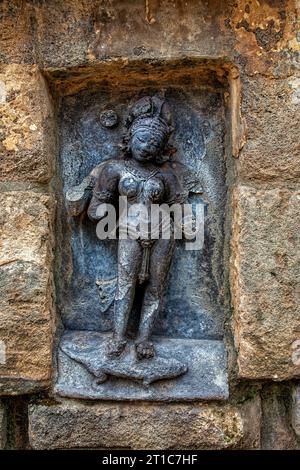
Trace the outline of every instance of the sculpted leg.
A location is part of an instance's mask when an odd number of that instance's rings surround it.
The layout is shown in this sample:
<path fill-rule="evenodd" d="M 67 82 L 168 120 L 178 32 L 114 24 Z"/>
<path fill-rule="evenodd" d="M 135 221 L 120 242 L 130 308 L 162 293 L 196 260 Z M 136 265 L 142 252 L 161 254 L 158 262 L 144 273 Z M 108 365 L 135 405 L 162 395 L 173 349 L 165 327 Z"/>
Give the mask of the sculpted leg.
<path fill-rule="evenodd" d="M 159 312 L 162 298 L 165 281 L 168 274 L 173 252 L 174 244 L 174 240 L 164 240 L 160 239 L 155 242 L 152 249 L 150 263 L 150 277 L 145 289 L 145 293 L 142 307 L 140 323 L 138 337 L 136 341 L 136 347 L 137 357 L 140 359 L 153 357 L 155 353 L 153 345 L 150 340 L 150 336 L 156 319 Z"/>
<path fill-rule="evenodd" d="M 118 282 L 114 310 L 114 333 L 113 338 L 108 347 L 108 354 L 111 356 L 117 356 L 121 354 L 126 344 L 126 340 L 125 336 L 130 312 L 132 308 L 135 292 L 136 283 L 141 261 L 141 248 L 138 241 L 132 240 L 119 240 L 118 249 Z"/>

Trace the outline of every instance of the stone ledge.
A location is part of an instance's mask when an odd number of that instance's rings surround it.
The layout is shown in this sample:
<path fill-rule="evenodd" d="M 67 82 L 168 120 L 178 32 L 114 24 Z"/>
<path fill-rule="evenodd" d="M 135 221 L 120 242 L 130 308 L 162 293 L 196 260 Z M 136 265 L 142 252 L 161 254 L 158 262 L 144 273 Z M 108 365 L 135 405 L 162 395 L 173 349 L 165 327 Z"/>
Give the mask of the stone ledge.
<path fill-rule="evenodd" d="M 221 406 L 206 403 L 182 404 L 127 404 L 123 403 L 117 404 L 100 403 L 89 405 L 66 401 L 50 404 L 39 402 L 29 406 L 29 437 L 31 446 L 35 449 L 101 448 L 154 449 L 218 449 L 241 448 L 258 448 L 260 440 L 260 399 L 256 398 L 238 406 L 228 404 Z"/>

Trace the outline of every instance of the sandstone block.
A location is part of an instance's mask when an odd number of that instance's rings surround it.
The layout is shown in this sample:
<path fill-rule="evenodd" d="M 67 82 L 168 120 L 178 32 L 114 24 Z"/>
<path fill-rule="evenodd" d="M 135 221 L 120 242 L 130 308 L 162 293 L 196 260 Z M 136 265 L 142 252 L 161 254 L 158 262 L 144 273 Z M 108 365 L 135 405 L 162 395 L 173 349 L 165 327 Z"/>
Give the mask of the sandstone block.
<path fill-rule="evenodd" d="M 21 1 L 3 0 L 0 5 L 0 21 L 1 23 L 0 38 L 1 45 L 0 58 L 1 63 L 8 63 L 12 62 L 29 64 L 34 62 L 35 49 L 34 44 L 34 36 L 33 31 L 34 27 L 33 18 L 33 6 L 29 2 Z"/>
<path fill-rule="evenodd" d="M 162 449 L 227 449 L 241 446 L 251 448 L 259 446 L 260 416 L 258 412 L 249 424 L 246 415 L 252 416 L 247 404 L 244 409 L 240 407 L 229 405 L 219 406 L 212 404 L 150 404 L 98 403 L 89 406 L 79 402 L 75 403 L 66 402 L 51 405 L 40 403 L 30 405 L 29 412 L 29 430 L 31 446 L 35 449 L 97 448 Z M 255 408 L 258 401 L 253 400 Z"/>
<path fill-rule="evenodd" d="M 300 176 L 300 138 L 299 97 L 300 81 L 295 76 L 284 80 L 273 80 L 262 77 L 242 79 L 243 98 L 242 103 L 242 115 L 245 121 L 247 130 L 247 141 L 242 150 L 237 164 L 240 178 L 245 181 L 253 180 L 268 181 L 282 180 L 287 181 L 298 181 Z"/>
<path fill-rule="evenodd" d="M 234 326 L 235 342 L 238 352 L 239 377 L 251 379 L 263 379 L 286 380 L 300 375 L 300 361 L 296 359 L 295 350 L 300 338 L 300 306 L 299 297 L 300 267 L 300 214 L 299 210 L 300 192 L 283 189 L 259 190 L 241 185 L 233 191 L 233 201 L 232 250 L 231 265 L 231 289 L 234 311 Z"/>
<path fill-rule="evenodd" d="M 52 235 L 53 203 L 51 196 L 32 192 L 21 191 L 0 193 L 1 214 L 0 219 L 0 367 L 0 394 L 11 394 L 26 393 L 47 386 L 50 379 L 51 369 L 52 317 L 51 313 L 52 307 L 51 291 L 52 287 L 51 266 L 52 258 Z"/>
<path fill-rule="evenodd" d="M 290 397 L 290 391 L 288 387 L 281 384 L 275 384 L 271 385 L 266 385 L 262 391 L 262 412 L 263 416 L 262 421 L 262 448 L 265 450 L 276 450 L 299 449 L 299 444 L 290 424 L 290 418 L 287 405 Z"/>
<path fill-rule="evenodd" d="M 55 144 L 54 121 L 52 105 L 44 78 L 36 66 L 11 64 L 13 65 L 0 65 L 0 180 L 10 180 L 44 182 L 49 181 L 52 175 L 55 158 Z"/>

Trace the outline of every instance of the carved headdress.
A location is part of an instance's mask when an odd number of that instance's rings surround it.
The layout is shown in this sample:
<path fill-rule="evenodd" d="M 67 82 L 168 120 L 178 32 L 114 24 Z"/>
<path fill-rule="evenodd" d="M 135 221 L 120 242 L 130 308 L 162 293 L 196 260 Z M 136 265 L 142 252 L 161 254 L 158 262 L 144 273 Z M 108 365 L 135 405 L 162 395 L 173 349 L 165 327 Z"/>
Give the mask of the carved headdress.
<path fill-rule="evenodd" d="M 156 134 L 160 134 L 166 142 L 173 131 L 171 113 L 169 108 L 165 101 L 155 94 L 153 97 L 147 96 L 142 98 L 133 105 L 129 111 L 126 123 L 128 129 L 131 136 L 140 129 L 145 129 L 153 131 Z"/>
<path fill-rule="evenodd" d="M 170 136 L 174 130 L 170 108 L 162 97 L 158 95 L 146 96 L 138 100 L 129 110 L 126 122 L 126 127 L 127 131 L 123 141 L 123 149 L 127 154 L 130 153 L 130 145 L 129 147 L 130 138 L 137 132 L 143 129 L 151 130 L 154 134 L 161 136 L 164 144 L 167 144 Z M 157 162 L 162 163 L 167 160 L 176 151 L 174 147 L 168 145 L 164 152 L 164 155 L 157 156 Z"/>

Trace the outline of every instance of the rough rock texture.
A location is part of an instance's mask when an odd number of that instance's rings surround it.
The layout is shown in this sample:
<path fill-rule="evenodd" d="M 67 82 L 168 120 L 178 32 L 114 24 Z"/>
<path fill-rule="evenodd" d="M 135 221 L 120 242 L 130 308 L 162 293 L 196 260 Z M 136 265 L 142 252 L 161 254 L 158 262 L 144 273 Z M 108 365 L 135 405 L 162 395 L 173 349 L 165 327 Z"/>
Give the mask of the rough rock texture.
<path fill-rule="evenodd" d="M 52 198 L 47 195 L 23 191 L 13 192 L 0 193 L 1 216 L 0 227 L 0 342 L 1 349 L 0 362 L 0 393 L 8 394 L 26 393 L 40 387 L 48 385 L 51 373 L 52 312 L 51 288 L 52 235 L 53 203 Z"/>
<path fill-rule="evenodd" d="M 239 176 L 242 180 L 279 181 L 298 181 L 300 176 L 300 147 L 299 134 L 300 120 L 299 109 L 300 99 L 299 95 L 300 89 L 300 80 L 295 77 L 290 77 L 284 80 L 271 80 L 262 76 L 243 80 L 242 113 L 245 121 L 247 132 L 247 140 L 240 154 L 238 165 Z"/>
<path fill-rule="evenodd" d="M 137 404 L 133 405 L 118 404 L 103 404 L 88 405 L 66 402 L 51 405 L 43 404 L 34 404 L 29 407 L 29 426 L 30 443 L 33 448 L 38 449 L 74 448 L 78 447 L 103 448 L 160 449 L 185 449 L 214 448 L 223 449 L 239 447 L 243 442 L 243 447 L 257 447 L 259 440 L 259 415 L 255 414 L 249 421 L 245 418 L 245 412 L 248 417 L 251 406 L 259 406 L 254 399 L 251 404 L 245 405 L 245 411 L 241 407 L 230 405 L 220 406 L 201 404 L 183 404 L 153 405 Z"/>
<path fill-rule="evenodd" d="M 294 387 L 292 395 L 291 419 L 292 424 L 295 434 L 300 437 L 300 387 L 299 385 Z"/>
<path fill-rule="evenodd" d="M 228 389 L 226 369 L 227 365 L 227 355 L 223 342 L 219 341 L 171 339 L 161 338 L 154 341 L 156 356 L 150 361 L 141 361 L 137 362 L 133 343 L 127 343 L 127 348 L 124 355 L 116 359 L 107 358 L 107 342 L 112 336 L 89 331 L 82 332 L 68 331 L 61 339 L 57 357 L 58 371 L 58 379 L 55 386 L 55 393 L 63 397 L 76 398 L 100 399 L 104 400 L 157 401 L 225 400 L 228 398 Z"/>
<path fill-rule="evenodd" d="M 45 182 L 51 178 L 55 159 L 55 143 L 53 111 L 45 80 L 36 66 L 10 64 L 12 65 L 0 65 L 0 180 L 15 180 Z"/>
<path fill-rule="evenodd" d="M 13 1 L 9 0 L 1 2 L 0 7 L 0 19 L 3 25 L 0 30 L 0 39 L 1 45 L 0 60 L 3 64 L 10 63 L 32 64 L 34 60 L 34 43 L 32 31 L 34 24 L 32 14 L 32 9 L 26 1 Z"/>
<path fill-rule="evenodd" d="M 271 379 L 280 380 L 292 378 L 300 375 L 300 365 L 292 360 L 293 344 L 299 337 L 299 323 L 300 307 L 298 289 L 300 278 L 300 234 L 299 230 L 300 218 L 299 208 L 300 192 L 284 189 L 260 190 L 244 186 L 240 186 L 234 190 L 232 201 L 233 209 L 231 278 L 234 313 L 234 326 L 235 342 L 238 352 L 239 377 L 255 379 Z"/>
<path fill-rule="evenodd" d="M 138 0 L 113 0 L 109 2 L 81 0 L 53 0 L 42 2 L 4 0 L 1 4 L 2 20 L 5 28 L 2 33 L 2 62 L 30 63 L 35 62 L 43 68 L 54 67 L 76 67 L 118 57 L 124 58 L 124 62 L 130 57 L 154 59 L 160 57 L 179 56 L 220 57 L 238 63 L 249 74 L 257 74 L 282 76 L 291 74 L 296 65 L 296 54 L 299 46 L 296 39 L 297 23 L 297 6 L 294 0 L 263 0 L 258 4 L 245 0 L 222 2 L 216 0 L 204 1 L 190 0 L 186 6 L 181 0 L 160 2 L 153 0 L 142 1 Z"/>
<path fill-rule="evenodd" d="M 289 416 L 290 398 L 290 388 L 287 386 L 270 385 L 272 386 L 265 386 L 262 392 L 262 410 L 263 414 L 262 437 L 262 449 L 268 450 L 300 449 L 300 441 L 298 441 L 290 422 Z"/>
<path fill-rule="evenodd" d="M 4 449 L 6 442 L 6 431 L 7 433 L 6 427 L 7 423 L 6 416 L 6 410 L 4 405 L 0 402 L 0 450 Z"/>

